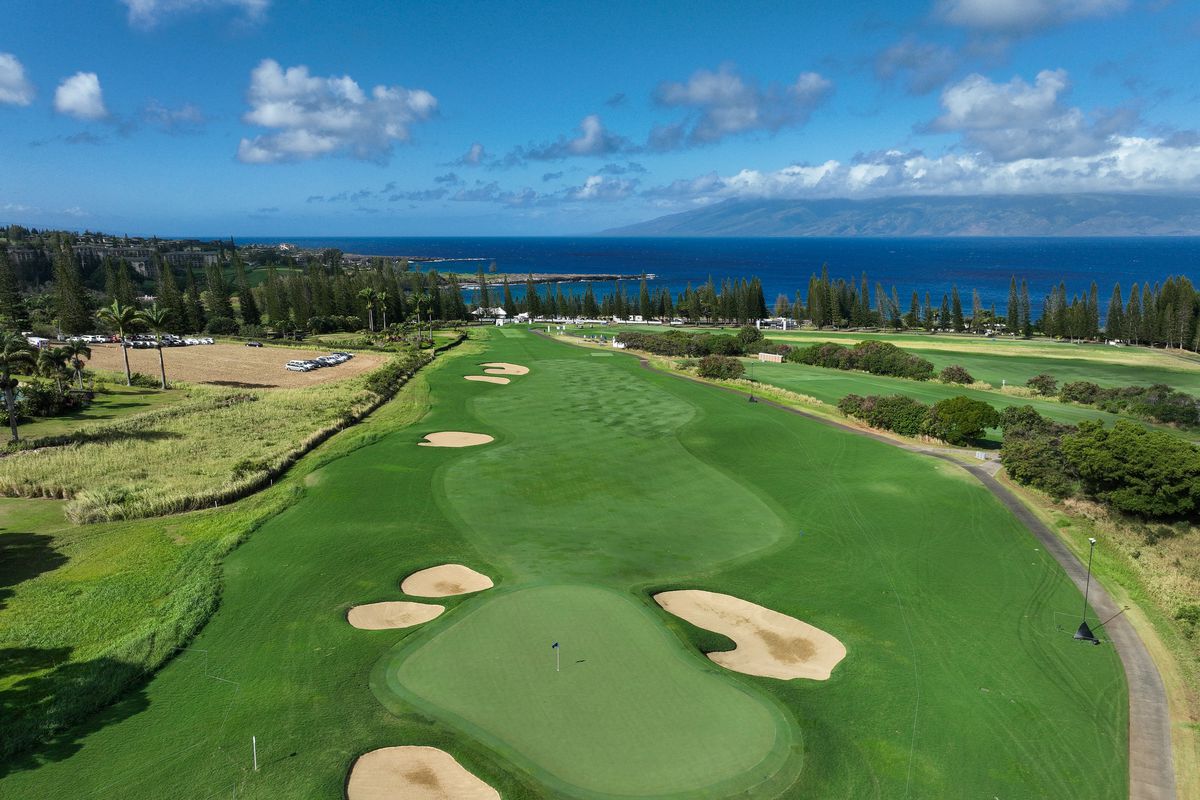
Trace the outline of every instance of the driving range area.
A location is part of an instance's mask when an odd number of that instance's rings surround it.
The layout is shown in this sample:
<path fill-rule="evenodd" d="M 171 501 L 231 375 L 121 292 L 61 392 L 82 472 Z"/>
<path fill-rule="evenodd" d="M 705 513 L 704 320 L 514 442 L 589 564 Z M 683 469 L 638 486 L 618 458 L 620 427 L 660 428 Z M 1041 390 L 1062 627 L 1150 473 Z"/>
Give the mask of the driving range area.
<path fill-rule="evenodd" d="M 1032 535 L 981 485 L 953 464 L 889 446 L 707 386 L 644 368 L 633 355 L 601 353 L 513 328 L 472 331 L 473 341 L 443 355 L 402 391 L 428 394 L 428 411 L 411 425 L 379 429 L 374 441 L 309 473 L 299 500 L 263 525 L 225 561 L 221 607 L 188 649 L 121 703 L 5 769 L 0 797 L 344 797 L 356 758 L 377 750 L 410 745 L 440 748 L 506 799 L 549 798 L 997 797 L 1116 798 L 1128 795 L 1128 703 L 1122 667 L 1113 648 L 1072 641 L 1083 598 Z M 692 589 L 729 595 L 806 623 L 836 638 L 846 650 L 827 680 L 758 677 L 723 667 L 705 656 L 735 643 L 670 614 L 653 599 L 661 592 Z M 429 600 L 401 591 L 406 576 L 442 564 L 463 564 L 495 585 Z M 366 630 L 347 622 L 352 607 L 397 601 L 435 602 L 446 611 L 411 627 Z M 468 380 L 497 363 L 528 368 L 504 372 L 509 383 Z M 447 446 L 420 446 L 438 432 L 482 434 Z"/>

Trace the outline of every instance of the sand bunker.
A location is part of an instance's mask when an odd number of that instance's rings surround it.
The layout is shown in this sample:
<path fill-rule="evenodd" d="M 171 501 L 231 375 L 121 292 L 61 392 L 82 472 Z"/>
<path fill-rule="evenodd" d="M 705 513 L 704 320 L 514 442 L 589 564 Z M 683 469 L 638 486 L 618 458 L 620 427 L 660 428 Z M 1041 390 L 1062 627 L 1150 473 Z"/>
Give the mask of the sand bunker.
<path fill-rule="evenodd" d="M 408 595 L 423 597 L 444 597 L 476 592 L 494 587 L 493 581 L 487 576 L 460 564 L 446 564 L 418 571 L 405 578 L 401 585 L 401 591 Z"/>
<path fill-rule="evenodd" d="M 846 647 L 833 636 L 815 627 L 791 617 L 729 595 L 697 590 L 683 590 L 658 593 L 654 598 L 665 610 L 699 627 L 725 635 L 734 640 L 737 646 L 733 650 L 708 654 L 711 660 L 729 669 L 752 675 L 782 679 L 807 678 L 817 680 L 828 680 L 833 669 L 846 655 Z"/>
<path fill-rule="evenodd" d="M 467 447 L 485 444 L 493 441 L 494 437 L 484 434 L 452 431 L 430 433 L 425 435 L 425 441 L 419 442 L 420 446 L 447 447 Z"/>
<path fill-rule="evenodd" d="M 486 368 L 484 371 L 489 374 L 498 375 L 524 375 L 529 373 L 529 368 L 519 365 L 502 362 L 491 362 L 480 365 Z"/>
<path fill-rule="evenodd" d="M 500 800 L 500 793 L 468 771 L 450 754 L 436 748 L 424 746 L 399 746 L 378 749 L 360 756 L 352 767 L 346 789 L 348 800 Z"/>
<path fill-rule="evenodd" d="M 444 611 L 444 606 L 403 601 L 392 601 L 357 606 L 350 609 L 347 616 L 349 623 L 356 628 L 368 630 L 381 630 L 411 627 L 434 619 Z"/>
<path fill-rule="evenodd" d="M 511 379 L 492 375 L 485 375 L 481 376 L 477 375 L 469 375 L 464 377 L 466 380 L 499 384 L 509 384 Z"/>

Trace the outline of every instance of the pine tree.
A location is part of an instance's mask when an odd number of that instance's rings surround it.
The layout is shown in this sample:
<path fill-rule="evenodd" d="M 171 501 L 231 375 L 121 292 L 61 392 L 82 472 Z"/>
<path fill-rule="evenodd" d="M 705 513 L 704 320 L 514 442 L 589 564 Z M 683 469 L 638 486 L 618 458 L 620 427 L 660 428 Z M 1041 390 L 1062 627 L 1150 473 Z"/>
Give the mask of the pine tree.
<path fill-rule="evenodd" d="M 961 300 L 956 286 L 952 285 L 951 316 L 950 322 L 951 326 L 955 332 L 962 332 L 965 328 Z"/>
<path fill-rule="evenodd" d="M 920 302 L 918 293 L 915 289 L 911 294 L 910 309 L 904 320 L 906 328 L 915 329 L 919 323 L 920 317 Z"/>
<path fill-rule="evenodd" d="M 1006 324 L 1007 332 L 1011 334 L 1015 335 L 1020 328 L 1021 320 L 1019 301 L 1015 276 L 1010 277 L 1010 285 L 1008 294 Z"/>
<path fill-rule="evenodd" d="M 1099 338 L 1099 318 L 1100 320 L 1098 297 L 1098 289 L 1097 284 L 1093 281 L 1090 286 L 1087 302 L 1085 319 L 1086 323 L 1086 328 L 1084 332 L 1086 338 L 1094 340 Z"/>
<path fill-rule="evenodd" d="M 245 265 L 240 256 L 235 249 L 232 260 L 235 274 L 235 285 L 239 302 L 239 308 L 243 322 L 247 325 L 258 326 L 261 322 L 261 314 L 246 274 Z"/>
<path fill-rule="evenodd" d="M 600 310 L 597 304 L 592 284 L 589 282 L 585 288 L 582 311 L 584 317 L 590 319 L 598 318 L 600 314 Z"/>
<path fill-rule="evenodd" d="M 168 312 L 173 323 L 177 327 L 186 327 L 187 321 L 187 312 L 183 295 L 179 290 L 170 266 L 156 260 L 158 277 L 157 298 L 158 305 Z"/>
<path fill-rule="evenodd" d="M 478 292 L 478 305 L 485 310 L 492 308 L 486 277 L 482 266 L 478 268 L 477 277 L 477 282 L 479 287 Z"/>
<path fill-rule="evenodd" d="M 972 317 L 971 324 L 972 330 L 978 333 L 983 331 L 982 317 L 983 315 L 983 308 L 981 299 L 978 290 L 974 289 L 972 293 Z"/>
<path fill-rule="evenodd" d="M 234 318 L 234 312 L 230 298 L 231 294 L 229 287 L 225 279 L 223 266 L 222 262 L 215 262 L 206 266 L 206 291 L 210 316 L 215 317 Z"/>
<path fill-rule="evenodd" d="M 639 313 L 643 320 L 647 320 L 651 319 L 653 315 L 653 311 L 651 307 L 650 296 L 645 273 L 642 273 L 639 289 Z"/>
<path fill-rule="evenodd" d="M 1025 338 L 1031 338 L 1033 331 L 1033 324 L 1030 299 L 1027 282 L 1023 279 L 1021 283 L 1020 316 L 1021 316 L 1022 336 Z"/>
<path fill-rule="evenodd" d="M 935 321 L 934 310 L 931 301 L 930 293 L 927 291 L 925 294 L 923 314 L 923 326 L 928 331 L 932 331 L 935 326 Z"/>
<path fill-rule="evenodd" d="M 194 332 L 203 331 L 207 323 L 207 318 L 193 268 L 189 265 L 187 272 L 187 277 L 185 297 L 185 303 L 187 323 L 187 329 Z"/>
<path fill-rule="evenodd" d="M 503 299 L 504 309 L 508 315 L 513 315 L 516 313 L 510 286 L 506 275 L 503 282 Z"/>
<path fill-rule="evenodd" d="M 1105 331 L 1107 338 L 1116 340 L 1124 337 L 1125 333 L 1124 311 L 1121 288 L 1118 282 L 1113 289 L 1105 322 Z"/>
<path fill-rule="evenodd" d="M 951 325 L 951 315 L 949 297 L 944 293 L 942 300 L 938 317 L 938 326 L 943 330 L 949 329 Z"/>
<path fill-rule="evenodd" d="M 76 260 L 69 244 L 65 241 L 60 244 L 54 264 L 54 308 L 61 331 L 66 334 L 78 334 L 86 332 L 93 327 L 90 299 L 84 286 Z"/>
<path fill-rule="evenodd" d="M 8 256 L 6 247 L 0 244 L 0 330 L 10 330 L 21 331 L 29 325 L 28 310 L 21 291 L 15 270 Z"/>

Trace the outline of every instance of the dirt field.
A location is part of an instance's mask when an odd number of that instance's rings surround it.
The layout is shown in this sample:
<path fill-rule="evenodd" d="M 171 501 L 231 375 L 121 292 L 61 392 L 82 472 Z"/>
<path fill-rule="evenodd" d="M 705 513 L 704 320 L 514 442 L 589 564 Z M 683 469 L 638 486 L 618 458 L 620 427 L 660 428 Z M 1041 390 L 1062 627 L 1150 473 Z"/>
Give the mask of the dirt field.
<path fill-rule="evenodd" d="M 273 347 L 253 348 L 238 344 L 216 344 L 167 348 L 163 350 L 168 381 L 182 381 L 240 388 L 296 388 L 348 378 L 369 371 L 385 361 L 385 356 L 376 354 L 356 354 L 354 358 L 340 365 L 304 372 L 291 372 L 283 367 L 288 360 L 315 358 L 329 351 Z M 123 373 L 123 362 L 119 346 L 114 345 L 92 345 L 92 357 L 88 363 L 89 368 Z M 159 375 L 158 352 L 151 349 L 141 350 L 129 349 L 131 370 L 155 377 Z"/>

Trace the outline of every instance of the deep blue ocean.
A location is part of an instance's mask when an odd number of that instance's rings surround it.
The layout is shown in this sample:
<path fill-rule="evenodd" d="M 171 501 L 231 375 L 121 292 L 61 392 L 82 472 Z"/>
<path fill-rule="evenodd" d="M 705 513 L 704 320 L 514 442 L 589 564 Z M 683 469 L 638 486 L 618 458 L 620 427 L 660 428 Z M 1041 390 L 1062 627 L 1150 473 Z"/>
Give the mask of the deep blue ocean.
<path fill-rule="evenodd" d="M 473 272 L 495 260 L 498 272 L 653 274 L 674 291 L 714 278 L 759 276 L 769 306 L 780 292 L 794 299 L 796 291 L 806 292 L 809 276 L 828 264 L 831 277 L 857 280 L 865 270 L 873 294 L 876 281 L 888 291 L 895 284 L 905 309 L 913 290 L 932 293 L 935 303 L 956 284 L 968 308 L 972 290 L 978 289 L 985 306 L 994 303 L 1003 314 L 1011 275 L 1028 281 L 1035 312 L 1053 286 L 1065 281 L 1069 295 L 1086 292 L 1094 280 L 1099 287 L 1102 313 L 1115 283 L 1120 283 L 1125 298 L 1132 283 L 1157 282 L 1171 275 L 1185 275 L 1195 282 L 1200 269 L 1200 238 L 752 238 L 499 237 L 495 238 L 333 237 L 287 238 L 254 237 L 240 243 L 288 241 L 303 247 L 335 247 L 352 254 L 428 256 L 450 260 L 433 266 L 444 271 Z"/>

